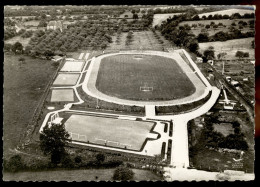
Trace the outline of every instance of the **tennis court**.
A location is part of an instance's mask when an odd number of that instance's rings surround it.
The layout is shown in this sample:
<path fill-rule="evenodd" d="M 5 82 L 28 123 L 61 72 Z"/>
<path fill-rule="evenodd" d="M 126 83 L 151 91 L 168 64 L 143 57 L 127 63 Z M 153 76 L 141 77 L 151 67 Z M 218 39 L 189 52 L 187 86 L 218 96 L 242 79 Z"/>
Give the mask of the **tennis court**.
<path fill-rule="evenodd" d="M 82 69 L 84 65 L 84 61 L 66 61 L 64 65 L 61 70 L 61 71 L 74 72 L 80 72 Z"/>
<path fill-rule="evenodd" d="M 74 93 L 73 89 L 53 89 L 51 95 L 51 102 L 55 102 L 70 101 L 74 101 Z"/>
<path fill-rule="evenodd" d="M 74 74 L 59 73 L 54 82 L 53 85 L 67 85 L 65 86 L 71 85 L 71 86 L 76 84 L 80 74 L 76 74 L 72 73 Z"/>

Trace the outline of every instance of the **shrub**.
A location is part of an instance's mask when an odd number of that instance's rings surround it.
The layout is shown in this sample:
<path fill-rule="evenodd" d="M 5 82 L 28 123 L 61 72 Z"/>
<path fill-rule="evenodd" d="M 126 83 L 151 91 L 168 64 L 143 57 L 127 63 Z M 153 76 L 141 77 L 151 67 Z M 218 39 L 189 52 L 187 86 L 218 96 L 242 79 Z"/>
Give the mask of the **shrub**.
<path fill-rule="evenodd" d="M 96 158 L 97 162 L 101 163 L 105 161 L 105 155 L 101 153 L 98 153 L 96 156 Z"/>
<path fill-rule="evenodd" d="M 69 155 L 65 155 L 67 156 L 64 156 L 61 160 L 62 167 L 69 168 L 73 168 L 74 166 L 74 164 L 70 156 Z"/>
<path fill-rule="evenodd" d="M 131 169 L 123 167 L 119 167 L 121 168 L 117 168 L 114 173 L 113 178 L 113 180 L 122 181 L 132 180 L 134 176 L 134 172 Z"/>
<path fill-rule="evenodd" d="M 5 168 L 9 170 L 7 171 L 15 172 L 20 171 L 18 170 L 24 169 L 25 165 L 23 163 L 22 159 L 20 155 L 15 155 L 11 157 L 8 162 L 6 166 L 4 166 L 8 168 Z"/>
<path fill-rule="evenodd" d="M 75 163 L 81 163 L 82 161 L 82 157 L 78 155 L 78 157 L 77 155 L 74 159 Z"/>

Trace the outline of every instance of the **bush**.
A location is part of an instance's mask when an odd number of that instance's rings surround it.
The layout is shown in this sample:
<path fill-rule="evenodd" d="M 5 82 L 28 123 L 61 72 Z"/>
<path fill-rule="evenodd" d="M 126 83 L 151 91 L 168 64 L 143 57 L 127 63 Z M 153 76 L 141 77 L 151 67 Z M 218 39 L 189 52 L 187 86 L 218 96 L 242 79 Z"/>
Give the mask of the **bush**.
<path fill-rule="evenodd" d="M 69 168 L 73 168 L 74 166 L 74 164 L 70 156 L 68 155 L 64 156 L 61 160 L 61 163 L 62 167 Z"/>
<path fill-rule="evenodd" d="M 105 161 L 105 155 L 101 153 L 98 153 L 96 156 L 96 158 L 97 162 L 101 163 Z"/>
<path fill-rule="evenodd" d="M 75 163 L 81 163 L 82 161 L 82 157 L 80 156 L 76 156 L 74 159 Z"/>
<path fill-rule="evenodd" d="M 8 167 L 6 169 L 11 172 L 16 172 L 22 169 L 24 169 L 25 166 L 20 155 L 15 155 L 11 157 L 8 162 L 6 166 L 4 167 Z"/>
<path fill-rule="evenodd" d="M 131 169 L 123 167 L 119 167 L 121 168 L 117 168 L 115 171 L 112 179 L 115 180 L 119 181 L 123 181 L 132 180 L 134 176 L 134 172 Z"/>

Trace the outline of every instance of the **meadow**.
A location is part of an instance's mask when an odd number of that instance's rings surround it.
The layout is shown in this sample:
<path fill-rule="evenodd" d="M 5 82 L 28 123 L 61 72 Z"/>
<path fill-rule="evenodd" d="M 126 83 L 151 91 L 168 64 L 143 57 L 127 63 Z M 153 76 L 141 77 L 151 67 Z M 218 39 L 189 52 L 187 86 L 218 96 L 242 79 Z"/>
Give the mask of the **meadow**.
<path fill-rule="evenodd" d="M 251 42 L 255 39 L 252 37 L 248 38 L 230 40 L 222 42 L 218 41 L 219 42 L 213 42 L 199 43 L 199 50 L 202 54 L 209 46 L 213 46 L 215 51 L 215 56 L 216 58 L 218 53 L 225 52 L 228 54 L 225 56 L 225 59 L 238 59 L 238 57 L 235 57 L 236 52 L 238 51 L 249 52 L 249 57 L 250 59 L 254 59 L 254 50 L 251 46 Z"/>
<path fill-rule="evenodd" d="M 165 21 L 169 18 L 175 16 L 173 15 L 178 15 L 183 13 L 171 13 L 169 14 L 154 14 L 152 26 L 155 27 L 157 25 L 161 25 L 161 24 L 165 19 Z"/>
<path fill-rule="evenodd" d="M 54 62 L 47 60 L 35 59 L 27 56 L 21 55 L 13 55 L 5 54 L 4 59 L 4 82 L 3 86 L 4 90 L 3 98 L 4 108 L 3 113 L 4 117 L 3 134 L 3 146 L 4 154 L 8 153 L 9 148 L 12 149 L 16 147 L 20 140 L 21 136 L 25 131 L 28 124 L 32 118 L 35 110 L 39 103 L 46 87 L 54 74 L 57 68 L 56 66 L 52 65 Z M 18 59 L 22 56 L 25 60 L 20 67 Z"/>

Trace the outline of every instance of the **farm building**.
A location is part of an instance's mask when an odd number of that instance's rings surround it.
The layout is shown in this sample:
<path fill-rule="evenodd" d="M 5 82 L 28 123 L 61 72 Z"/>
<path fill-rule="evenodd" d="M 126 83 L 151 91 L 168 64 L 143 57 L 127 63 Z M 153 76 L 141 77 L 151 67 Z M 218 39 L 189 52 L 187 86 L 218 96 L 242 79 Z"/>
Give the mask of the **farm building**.
<path fill-rule="evenodd" d="M 203 59 L 201 57 L 197 57 L 196 60 L 198 63 L 202 63 L 203 61 Z"/>
<path fill-rule="evenodd" d="M 234 80 L 232 80 L 231 83 L 231 85 L 236 86 L 238 86 L 239 82 Z"/>
<path fill-rule="evenodd" d="M 62 33 L 63 29 L 63 25 L 61 21 L 50 21 L 47 26 L 47 30 L 51 30 L 49 29 L 53 30 L 57 30 L 58 28 Z"/>

